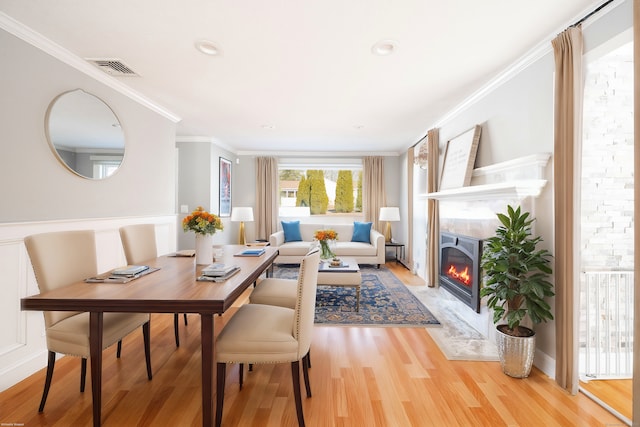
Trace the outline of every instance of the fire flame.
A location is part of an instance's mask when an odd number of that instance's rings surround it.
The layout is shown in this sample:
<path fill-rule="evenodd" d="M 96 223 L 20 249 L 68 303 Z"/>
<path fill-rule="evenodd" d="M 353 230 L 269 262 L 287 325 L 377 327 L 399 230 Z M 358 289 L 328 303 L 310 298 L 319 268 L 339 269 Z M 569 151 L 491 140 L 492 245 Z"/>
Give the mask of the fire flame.
<path fill-rule="evenodd" d="M 458 272 L 454 264 L 450 266 L 447 272 L 448 276 L 461 282 L 466 285 L 471 285 L 471 277 L 469 273 L 469 269 L 468 265 L 462 272 Z"/>

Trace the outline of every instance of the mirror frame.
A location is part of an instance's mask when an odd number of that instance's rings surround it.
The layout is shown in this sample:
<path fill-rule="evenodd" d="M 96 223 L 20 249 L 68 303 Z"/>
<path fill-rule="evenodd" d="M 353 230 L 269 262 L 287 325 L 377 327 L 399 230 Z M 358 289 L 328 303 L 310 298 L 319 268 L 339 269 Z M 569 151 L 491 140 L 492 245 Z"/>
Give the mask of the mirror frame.
<path fill-rule="evenodd" d="M 82 89 L 78 88 L 64 92 L 58 95 L 50 102 L 45 115 L 45 121 L 44 125 L 46 138 L 50 148 L 57 160 L 68 170 L 77 176 L 85 179 L 99 181 L 107 179 L 114 175 L 122 166 L 126 152 L 126 140 L 124 131 L 120 120 L 113 110 L 105 101 L 93 94 Z M 52 113 L 58 101 L 64 96 L 78 92 L 89 96 L 99 103 L 104 107 L 113 115 L 114 121 L 110 126 L 117 124 L 122 134 L 122 139 L 123 143 L 122 150 L 122 157 L 115 171 L 109 175 L 102 178 L 98 178 L 91 176 L 87 176 L 73 168 L 60 154 L 51 136 L 51 129 L 50 122 Z M 108 157 L 108 152 L 103 154 Z"/>

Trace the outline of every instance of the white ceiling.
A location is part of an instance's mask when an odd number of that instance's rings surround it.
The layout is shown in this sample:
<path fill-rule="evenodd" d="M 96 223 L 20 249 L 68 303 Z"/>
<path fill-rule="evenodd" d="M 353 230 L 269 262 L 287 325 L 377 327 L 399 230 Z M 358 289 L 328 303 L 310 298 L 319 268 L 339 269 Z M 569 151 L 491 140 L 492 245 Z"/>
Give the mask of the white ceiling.
<path fill-rule="evenodd" d="M 288 0 L 270 1 L 248 0 L 229 1 L 209 0 L 115 0 L 107 1 L 47 0 L 0 0 L 0 11 L 82 58 L 118 58 L 141 77 L 117 77 L 122 83 L 182 119 L 177 126 L 178 137 L 205 137 L 239 153 L 268 152 L 402 152 L 419 140 L 434 123 L 510 65 L 603 2 L 599 0 L 444 0 Z M 216 57 L 206 56 L 193 47 L 199 38 L 215 42 L 223 52 Z M 385 57 L 372 54 L 372 45 L 387 38 L 397 43 L 394 53 Z"/>

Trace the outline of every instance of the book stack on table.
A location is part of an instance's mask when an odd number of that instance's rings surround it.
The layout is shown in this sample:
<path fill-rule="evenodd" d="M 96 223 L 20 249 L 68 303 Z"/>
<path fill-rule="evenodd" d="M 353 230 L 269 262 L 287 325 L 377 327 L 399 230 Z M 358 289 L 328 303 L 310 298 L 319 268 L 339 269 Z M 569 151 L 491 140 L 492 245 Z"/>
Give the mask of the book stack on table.
<path fill-rule="evenodd" d="M 149 267 L 144 265 L 128 265 L 124 267 L 117 268 L 111 271 L 111 275 L 119 276 L 124 277 L 138 277 L 140 274 L 149 269 Z"/>
<path fill-rule="evenodd" d="M 224 281 L 235 274 L 240 271 L 240 267 L 236 265 L 232 264 L 217 263 L 213 263 L 202 270 L 201 274 L 198 278 L 199 281 L 207 281 L 220 282 Z"/>
<path fill-rule="evenodd" d="M 249 248 L 235 254 L 235 256 L 260 256 L 264 254 L 266 249 L 262 248 Z"/>
<path fill-rule="evenodd" d="M 117 268 L 106 273 L 83 280 L 88 283 L 127 283 L 137 278 L 158 270 L 160 268 L 151 268 L 145 265 L 129 265 Z"/>

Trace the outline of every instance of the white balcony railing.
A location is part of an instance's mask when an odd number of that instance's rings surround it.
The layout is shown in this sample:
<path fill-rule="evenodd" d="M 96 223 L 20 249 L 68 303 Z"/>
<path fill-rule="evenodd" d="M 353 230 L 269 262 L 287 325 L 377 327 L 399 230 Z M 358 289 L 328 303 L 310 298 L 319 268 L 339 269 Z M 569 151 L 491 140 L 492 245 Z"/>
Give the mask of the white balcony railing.
<path fill-rule="evenodd" d="M 633 306 L 634 296 L 633 291 L 634 271 L 586 271 L 581 273 L 580 308 L 579 370 L 580 374 L 589 378 L 631 378 L 633 361 Z"/>

